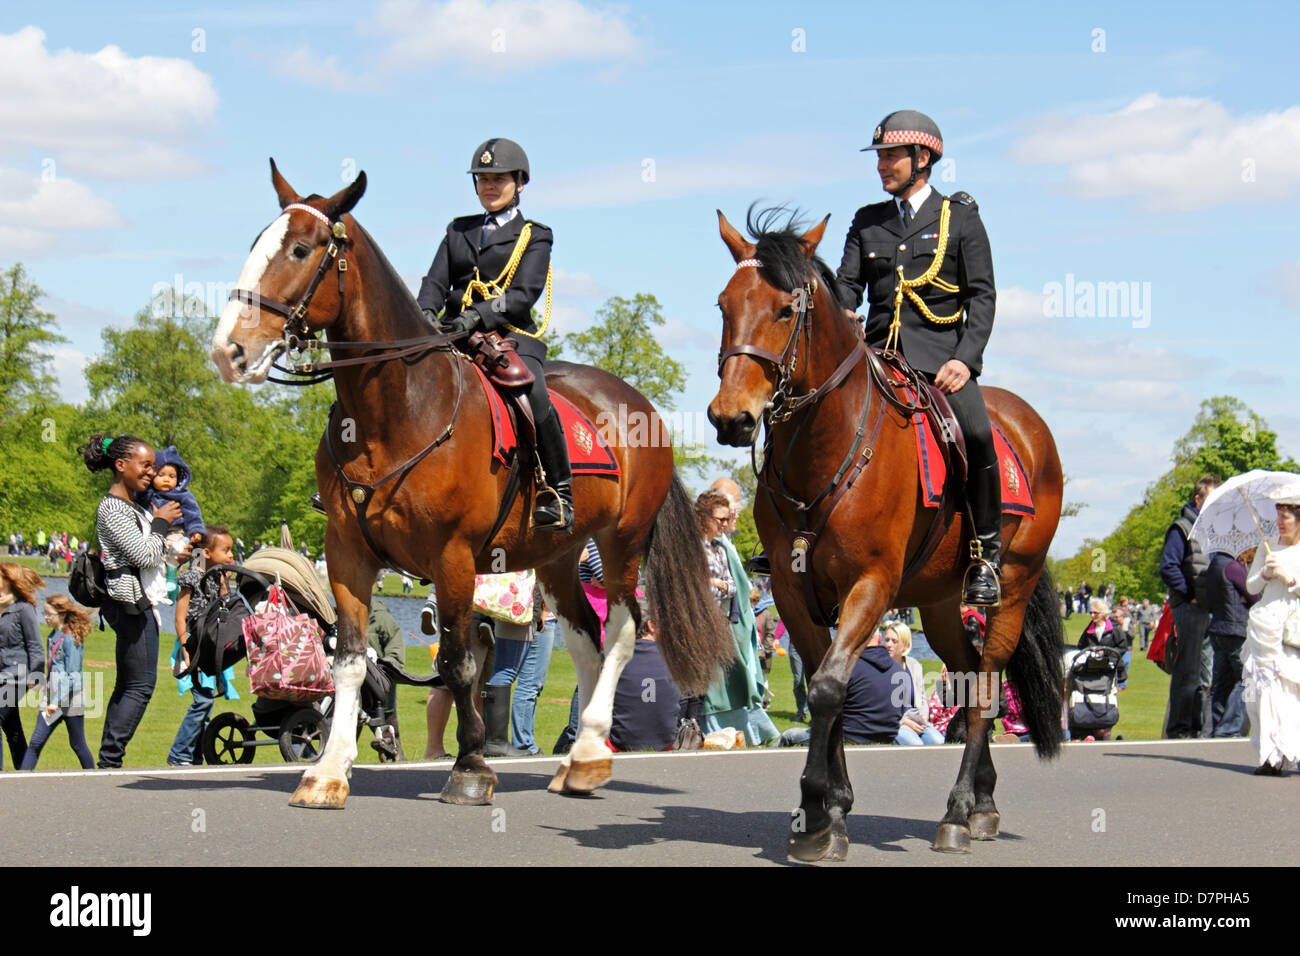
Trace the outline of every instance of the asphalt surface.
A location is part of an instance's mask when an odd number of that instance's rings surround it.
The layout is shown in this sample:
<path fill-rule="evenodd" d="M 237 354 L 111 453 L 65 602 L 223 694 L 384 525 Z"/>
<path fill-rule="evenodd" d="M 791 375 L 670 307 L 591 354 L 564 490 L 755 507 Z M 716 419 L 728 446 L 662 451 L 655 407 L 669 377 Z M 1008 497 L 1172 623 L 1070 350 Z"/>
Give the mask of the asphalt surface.
<path fill-rule="evenodd" d="M 347 808 L 341 811 L 299 810 L 286 805 L 302 767 L 250 766 L 180 770 L 0 773 L 5 839 L 0 842 L 0 864 L 9 865 L 433 865 L 704 866 L 786 864 L 784 842 L 806 750 L 615 756 L 613 782 L 590 798 L 560 797 L 544 791 L 559 758 L 491 761 L 501 781 L 492 807 L 456 807 L 436 800 L 450 768 L 445 761 L 355 768 Z M 995 842 L 975 843 L 970 855 L 939 854 L 928 849 L 960 761 L 960 747 L 850 748 L 847 759 L 857 798 L 848 826 L 852 844 L 847 865 L 963 866 L 1072 865 L 1152 866 L 1293 864 L 1300 841 L 1300 773 L 1280 778 L 1253 777 L 1254 753 L 1247 740 L 1069 744 L 1055 763 L 1040 763 L 1028 745 L 995 745 L 1002 833 Z"/>

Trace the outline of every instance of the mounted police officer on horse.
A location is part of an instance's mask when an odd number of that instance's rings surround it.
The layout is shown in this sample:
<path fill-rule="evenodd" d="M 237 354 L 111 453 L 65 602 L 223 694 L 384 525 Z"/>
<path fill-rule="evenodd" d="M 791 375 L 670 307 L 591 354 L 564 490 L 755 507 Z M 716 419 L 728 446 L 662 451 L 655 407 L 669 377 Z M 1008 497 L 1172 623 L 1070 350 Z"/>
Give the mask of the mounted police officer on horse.
<path fill-rule="evenodd" d="M 996 294 L 989 242 L 973 197 L 961 191 L 946 198 L 930 185 L 931 172 L 944 151 L 938 125 L 922 113 L 904 109 L 887 115 L 875 130 L 871 144 L 861 151 L 877 151 L 877 169 L 883 188 L 894 198 L 859 208 L 850 227 L 837 277 L 842 300 L 856 308 L 866 296 L 869 306 L 864 329 L 867 345 L 901 352 L 909 364 L 946 395 L 964 435 L 969 464 L 966 492 L 974 525 L 971 568 L 966 576 L 965 604 L 993 606 L 1000 600 L 998 574 L 1001 552 L 1001 481 L 988 413 L 977 381 L 994 318 Z"/>
<path fill-rule="evenodd" d="M 529 162 L 523 149 L 510 139 L 494 138 L 483 142 L 475 151 L 469 168 L 483 212 L 457 218 L 451 222 L 416 299 L 426 318 L 451 334 L 487 330 L 517 340 L 517 353 L 535 378 L 527 394 L 536 422 L 538 453 L 546 480 L 535 490 L 534 526 L 558 532 L 571 530 L 573 518 L 571 471 L 563 427 L 549 397 L 542 365 L 548 349 L 540 337 L 549 321 L 552 231 L 542 224 L 525 219 L 519 209 L 520 192 L 529 179 Z M 547 297 L 540 329 L 533 319 L 532 309 L 544 290 Z"/>

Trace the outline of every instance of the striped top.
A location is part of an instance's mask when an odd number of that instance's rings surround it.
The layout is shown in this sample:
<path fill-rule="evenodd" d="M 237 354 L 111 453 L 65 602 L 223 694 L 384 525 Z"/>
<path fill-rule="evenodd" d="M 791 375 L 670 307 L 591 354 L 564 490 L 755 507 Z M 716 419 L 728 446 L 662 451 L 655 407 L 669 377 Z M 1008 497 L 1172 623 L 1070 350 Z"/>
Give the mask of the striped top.
<path fill-rule="evenodd" d="M 105 495 L 98 506 L 96 518 L 96 531 L 100 543 L 108 593 L 113 600 L 129 605 L 141 603 L 144 595 L 138 571 L 156 567 L 163 562 L 166 546 L 164 535 L 169 524 L 163 519 L 150 519 L 143 508 L 112 495 Z"/>
<path fill-rule="evenodd" d="M 588 556 L 579 563 L 579 578 L 581 583 L 592 583 L 603 586 L 603 567 L 599 551 L 593 537 L 588 542 L 586 548 Z"/>

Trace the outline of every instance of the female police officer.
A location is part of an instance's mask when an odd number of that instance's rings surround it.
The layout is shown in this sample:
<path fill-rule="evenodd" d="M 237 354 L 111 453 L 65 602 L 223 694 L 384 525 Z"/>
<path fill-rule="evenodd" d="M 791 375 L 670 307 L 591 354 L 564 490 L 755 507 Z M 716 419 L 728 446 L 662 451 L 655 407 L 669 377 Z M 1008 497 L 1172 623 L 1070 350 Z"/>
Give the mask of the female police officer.
<path fill-rule="evenodd" d="M 929 185 L 930 172 L 944 151 L 941 135 L 934 121 L 917 111 L 901 110 L 884 117 L 864 151 L 875 150 L 882 186 L 894 198 L 859 209 L 849 230 L 837 278 L 842 300 L 856 307 L 865 295 L 870 305 L 864 328 L 867 345 L 901 351 L 908 363 L 945 393 L 964 435 L 970 467 L 966 490 L 974 524 L 973 564 L 968 573 L 964 604 L 986 606 L 1000 603 L 998 575 L 1001 549 L 1001 484 L 990 422 L 977 380 L 994 319 L 996 295 L 989 242 L 974 200 L 964 192 L 945 198 Z"/>
<path fill-rule="evenodd" d="M 534 526 L 558 532 L 569 531 L 572 525 L 571 472 L 563 428 L 547 392 L 542 366 L 548 348 L 538 337 L 540 333 L 530 312 L 545 288 L 548 293 L 547 309 L 549 318 L 550 255 L 553 237 L 549 227 L 524 219 L 518 208 L 521 189 L 529 180 L 529 162 L 522 148 L 511 140 L 493 137 L 478 147 L 469 166 L 484 213 L 455 218 L 449 225 L 429 272 L 424 278 L 417 301 L 427 317 L 448 332 L 497 331 L 518 341 L 517 353 L 536 378 L 528 393 L 537 428 L 538 452 L 551 493 L 540 487 L 535 495 Z"/>

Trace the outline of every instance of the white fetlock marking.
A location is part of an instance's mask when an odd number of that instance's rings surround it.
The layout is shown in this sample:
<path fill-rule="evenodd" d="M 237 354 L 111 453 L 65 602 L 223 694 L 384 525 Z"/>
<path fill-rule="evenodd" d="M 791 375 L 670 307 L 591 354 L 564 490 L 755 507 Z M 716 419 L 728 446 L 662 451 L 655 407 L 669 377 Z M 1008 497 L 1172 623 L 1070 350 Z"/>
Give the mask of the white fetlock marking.
<path fill-rule="evenodd" d="M 331 732 L 321 759 L 314 767 L 314 776 L 324 778 L 347 779 L 357 755 L 355 730 L 359 712 L 359 690 L 365 676 L 365 661 L 363 655 L 336 656 L 333 671 L 335 690 L 334 705 L 331 718 Z"/>
<path fill-rule="evenodd" d="M 619 676 L 634 652 L 635 625 L 628 609 L 622 604 L 610 605 L 606 628 L 606 648 L 605 659 L 589 703 L 581 712 L 579 735 L 573 749 L 573 755 L 579 759 L 600 759 L 608 756 L 610 752 L 605 743 L 612 724 L 612 706 Z"/>

